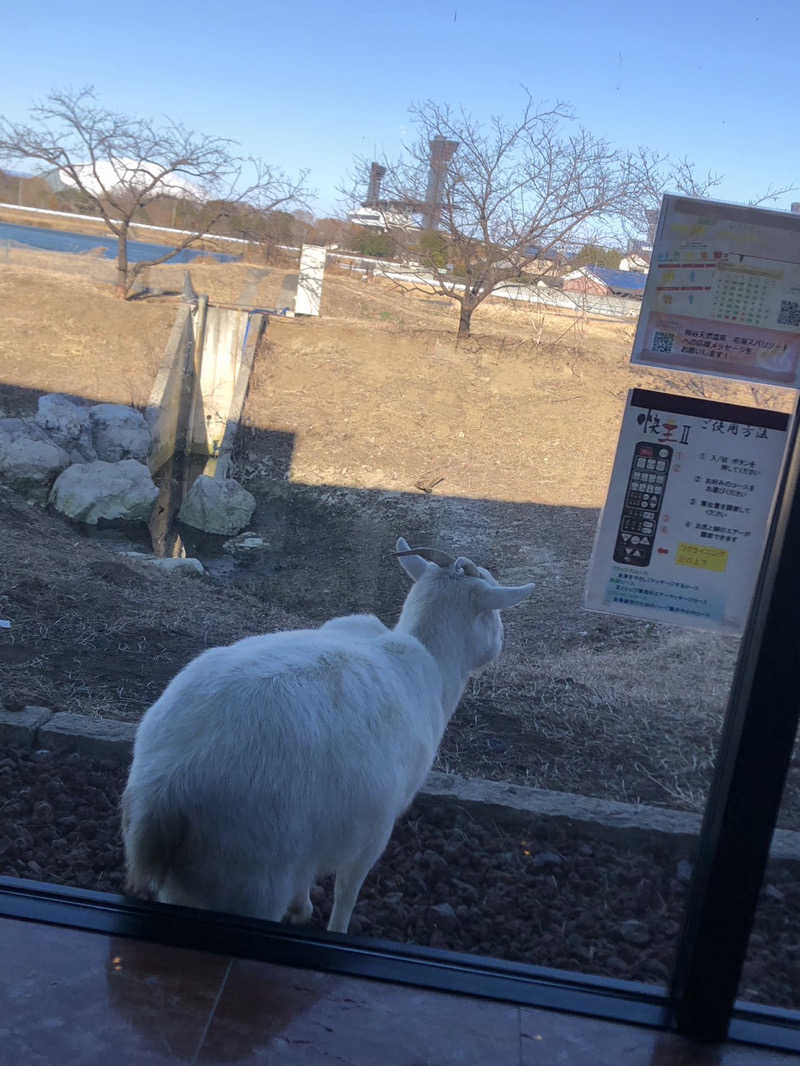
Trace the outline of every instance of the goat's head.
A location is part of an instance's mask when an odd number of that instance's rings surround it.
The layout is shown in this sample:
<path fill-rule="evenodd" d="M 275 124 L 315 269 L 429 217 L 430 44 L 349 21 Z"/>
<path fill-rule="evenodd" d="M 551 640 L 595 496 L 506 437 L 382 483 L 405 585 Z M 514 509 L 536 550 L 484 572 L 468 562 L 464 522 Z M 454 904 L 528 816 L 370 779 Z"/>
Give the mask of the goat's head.
<path fill-rule="evenodd" d="M 395 553 L 401 565 L 414 583 L 403 610 L 407 623 L 427 621 L 429 626 L 443 628 L 441 636 L 465 647 L 470 661 L 470 669 L 476 669 L 495 659 L 502 649 L 503 631 L 500 611 L 518 603 L 529 595 L 535 586 L 531 583 L 519 586 L 500 586 L 488 570 L 461 556 L 454 558 L 437 549 L 425 547 L 410 548 L 404 538 L 398 538 Z"/>

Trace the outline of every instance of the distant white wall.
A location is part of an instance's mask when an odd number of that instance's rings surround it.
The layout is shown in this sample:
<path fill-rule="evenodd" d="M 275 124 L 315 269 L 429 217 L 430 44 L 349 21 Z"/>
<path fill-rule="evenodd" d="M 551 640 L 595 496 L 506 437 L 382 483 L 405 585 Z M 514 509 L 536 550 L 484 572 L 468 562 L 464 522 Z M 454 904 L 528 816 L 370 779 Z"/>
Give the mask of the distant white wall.
<path fill-rule="evenodd" d="M 491 294 L 492 298 L 497 298 L 561 308 L 575 312 L 615 318 L 637 318 L 642 304 L 639 299 L 574 292 L 565 292 L 556 288 L 525 283 L 510 282 L 499 287 Z M 376 274 L 394 280 L 434 285 L 437 280 L 430 274 L 422 271 L 383 262 Z M 463 285 L 454 282 L 452 290 L 463 290 Z"/>
<path fill-rule="evenodd" d="M 295 307 L 295 315 L 319 315 L 327 250 L 324 246 L 308 245 L 302 245 Z"/>

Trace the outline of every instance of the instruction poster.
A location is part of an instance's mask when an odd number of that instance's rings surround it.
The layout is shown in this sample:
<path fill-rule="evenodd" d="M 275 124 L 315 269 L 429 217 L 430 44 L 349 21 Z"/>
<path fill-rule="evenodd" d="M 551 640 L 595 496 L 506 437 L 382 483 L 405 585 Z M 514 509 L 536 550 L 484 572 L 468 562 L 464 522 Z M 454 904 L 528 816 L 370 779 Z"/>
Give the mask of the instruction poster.
<path fill-rule="evenodd" d="M 632 356 L 632 363 L 676 369 L 800 388 L 800 214 L 666 195 L 663 199 Z"/>
<path fill-rule="evenodd" d="M 586 608 L 654 621 L 735 633 L 743 630 L 756 581 L 785 446 L 789 419 L 787 414 L 637 389 L 628 394 L 609 490 L 598 528 L 586 589 Z"/>

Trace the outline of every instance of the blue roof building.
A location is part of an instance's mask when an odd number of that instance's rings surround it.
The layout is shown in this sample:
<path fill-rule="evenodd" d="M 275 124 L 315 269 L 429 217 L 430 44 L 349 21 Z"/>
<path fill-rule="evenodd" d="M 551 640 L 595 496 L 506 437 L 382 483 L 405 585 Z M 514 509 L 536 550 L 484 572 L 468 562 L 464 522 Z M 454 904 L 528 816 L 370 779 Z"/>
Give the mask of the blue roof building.
<path fill-rule="evenodd" d="M 584 266 L 564 276 L 564 291 L 579 291 L 602 295 L 618 295 L 634 297 L 641 299 L 644 293 L 647 278 L 647 274 L 631 271 L 625 271 L 597 266 Z"/>

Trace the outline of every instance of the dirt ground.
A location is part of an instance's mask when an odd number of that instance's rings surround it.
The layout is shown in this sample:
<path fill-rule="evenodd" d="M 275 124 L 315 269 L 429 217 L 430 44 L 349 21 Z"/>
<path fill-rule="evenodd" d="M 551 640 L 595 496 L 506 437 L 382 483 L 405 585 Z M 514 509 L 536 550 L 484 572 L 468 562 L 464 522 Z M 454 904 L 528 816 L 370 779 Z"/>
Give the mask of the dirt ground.
<path fill-rule="evenodd" d="M 236 462 L 236 474 L 258 499 L 252 526 L 270 546 L 256 561 L 236 564 L 186 533 L 186 546 L 209 562 L 211 577 L 194 582 L 151 574 L 113 554 L 120 537 L 114 530 L 94 538 L 5 494 L 0 519 L 5 549 L 0 560 L 0 616 L 13 619 L 13 630 L 1 633 L 0 678 L 7 705 L 36 704 L 136 720 L 181 665 L 207 645 L 230 642 L 246 633 L 322 621 L 334 614 L 365 609 L 392 623 L 403 601 L 404 578 L 389 555 L 397 535 L 470 555 L 507 583 L 536 580 L 534 597 L 507 615 L 506 649 L 500 661 L 472 682 L 441 746 L 440 768 L 565 791 L 700 810 L 704 802 L 737 648 L 733 639 L 584 612 L 581 597 L 599 508 L 604 500 L 626 390 L 634 385 L 788 409 L 788 393 L 629 368 L 632 325 L 488 302 L 475 313 L 472 339 L 456 344 L 456 312 L 443 301 L 328 269 L 320 320 L 271 319 L 251 385 Z M 177 305 L 171 295 L 124 303 L 99 283 L 52 269 L 68 257 L 25 252 L 26 262 L 0 263 L 0 291 L 7 313 L 0 324 L 1 408 L 8 414 L 33 410 L 40 392 L 64 391 L 99 400 L 145 404 Z M 246 287 L 254 304 L 275 305 L 284 270 L 257 273 L 242 263 L 191 266 L 195 287 L 219 302 L 235 302 Z M 800 761 L 795 760 L 781 824 L 800 829 Z M 150 282 L 167 292 L 179 290 L 184 268 L 161 267 Z"/>

